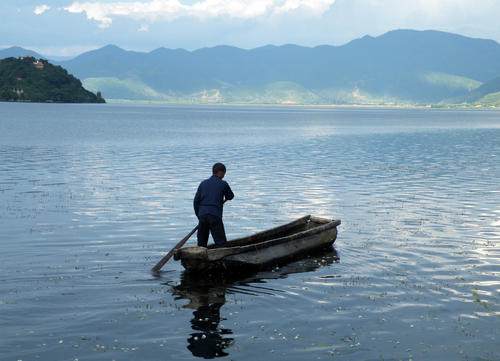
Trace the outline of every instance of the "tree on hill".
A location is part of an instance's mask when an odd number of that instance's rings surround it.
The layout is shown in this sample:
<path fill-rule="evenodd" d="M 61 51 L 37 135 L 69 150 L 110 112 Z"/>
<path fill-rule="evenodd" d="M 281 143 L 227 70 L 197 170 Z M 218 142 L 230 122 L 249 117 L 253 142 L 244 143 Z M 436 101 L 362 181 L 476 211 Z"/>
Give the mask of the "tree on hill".
<path fill-rule="evenodd" d="M 50 64 L 47 60 L 39 59 L 32 57 L 11 58 L 6 59 L 0 60 L 0 100 L 7 101 L 48 102 L 81 103 L 104 103 L 102 96 L 93 93 L 83 88 L 81 81 L 67 72 L 64 68 Z"/>

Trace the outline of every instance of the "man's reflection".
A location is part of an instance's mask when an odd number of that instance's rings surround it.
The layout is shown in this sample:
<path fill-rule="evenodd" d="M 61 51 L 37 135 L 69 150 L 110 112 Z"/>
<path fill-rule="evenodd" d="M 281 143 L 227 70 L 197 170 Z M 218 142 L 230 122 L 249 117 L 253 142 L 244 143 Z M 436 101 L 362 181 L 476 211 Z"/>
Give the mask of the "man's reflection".
<path fill-rule="evenodd" d="M 258 282 L 261 286 L 263 280 L 284 278 L 293 273 L 311 272 L 322 266 L 328 265 L 339 261 L 338 255 L 335 249 L 331 248 L 325 252 L 294 262 L 272 270 L 264 271 L 236 279 L 231 279 L 219 277 L 203 278 L 197 277 L 184 272 L 179 285 L 172 287 L 173 294 L 179 299 L 185 299 L 190 302 L 182 307 L 193 309 L 193 317 L 190 322 L 193 331 L 187 339 L 187 347 L 194 356 L 209 359 L 219 357 L 228 356 L 227 350 L 233 342 L 233 338 L 228 336 L 233 334 L 232 330 L 222 327 L 220 322 L 226 319 L 221 316 L 221 307 L 226 303 L 226 293 L 228 289 L 233 293 L 239 293 L 249 295 L 271 295 L 276 291 L 271 288 L 253 285 Z"/>
<path fill-rule="evenodd" d="M 224 303 L 215 303 L 213 304 L 208 304 L 205 306 L 200 306 L 197 310 L 193 312 L 193 318 L 191 321 L 192 329 L 200 332 L 192 333 L 188 340 L 188 344 L 187 348 L 191 351 L 194 356 L 208 358 L 212 358 L 225 356 L 229 355 L 223 350 L 226 348 L 232 343 L 233 339 L 226 336 L 232 334 L 231 329 L 219 328 L 219 324 L 221 319 L 220 314 L 220 309 Z"/>
<path fill-rule="evenodd" d="M 194 331 L 187 340 L 188 344 L 188 348 L 194 356 L 210 359 L 211 358 L 227 356 L 228 352 L 223 351 L 232 344 L 233 338 L 227 336 L 233 333 L 230 329 L 221 327 L 220 322 L 225 319 L 220 316 L 220 309 L 224 304 L 227 285 L 225 283 L 219 282 L 208 285 L 200 284 L 203 280 L 193 280 L 184 274 L 181 285 L 175 287 L 174 291 L 178 296 L 189 299 L 190 302 L 183 307 L 194 309 L 191 321 L 191 328 Z"/>

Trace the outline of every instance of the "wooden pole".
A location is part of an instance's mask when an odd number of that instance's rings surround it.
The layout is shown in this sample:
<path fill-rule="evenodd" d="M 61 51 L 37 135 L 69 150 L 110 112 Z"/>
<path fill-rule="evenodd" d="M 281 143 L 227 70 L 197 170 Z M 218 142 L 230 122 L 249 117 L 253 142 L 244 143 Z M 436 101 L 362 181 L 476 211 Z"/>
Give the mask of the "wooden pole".
<path fill-rule="evenodd" d="M 163 266 L 164 266 L 173 255 L 175 251 L 183 246 L 189 239 L 198 229 L 199 225 L 197 225 L 194 229 L 183 238 L 179 243 L 160 260 L 150 271 L 156 273 L 160 271 Z M 227 202 L 227 198 L 223 201 L 223 205 Z"/>
<path fill-rule="evenodd" d="M 176 250 L 182 247 L 197 230 L 198 229 L 198 225 L 189 233 L 170 251 L 151 269 L 151 272 L 158 273 L 161 269 L 168 261 L 173 255 Z"/>

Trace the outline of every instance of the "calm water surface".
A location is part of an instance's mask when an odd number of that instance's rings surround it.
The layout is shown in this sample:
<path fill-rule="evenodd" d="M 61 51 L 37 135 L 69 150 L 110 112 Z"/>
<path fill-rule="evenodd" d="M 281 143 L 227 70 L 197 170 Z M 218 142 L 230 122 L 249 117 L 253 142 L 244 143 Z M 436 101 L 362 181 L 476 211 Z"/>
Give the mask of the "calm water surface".
<path fill-rule="evenodd" d="M 237 360 L 275 359 L 280 360 L 500 360 L 500 112 L 408 110 L 334 110 L 322 109 L 123 106 L 8 104 L 0 104 L 0 360 L 178 360 L 221 357 Z M 229 167 L 227 177 L 237 197 L 225 207 L 226 230 L 231 238 L 268 228 L 307 214 L 342 219 L 336 250 L 232 282 L 193 282 L 176 262 L 169 263 L 159 278 L 148 273 L 151 266 L 196 224 L 191 201 L 199 181 L 209 175 L 212 162 L 223 161 Z"/>

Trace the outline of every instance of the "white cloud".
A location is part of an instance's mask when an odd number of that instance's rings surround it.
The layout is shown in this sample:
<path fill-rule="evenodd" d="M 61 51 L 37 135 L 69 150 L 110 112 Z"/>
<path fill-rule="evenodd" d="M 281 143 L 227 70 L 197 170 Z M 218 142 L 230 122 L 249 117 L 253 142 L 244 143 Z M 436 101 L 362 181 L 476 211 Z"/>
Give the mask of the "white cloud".
<path fill-rule="evenodd" d="M 368 34 L 376 36 L 391 30 L 403 28 L 420 30 L 431 29 L 458 33 L 466 35 L 484 37 L 500 37 L 500 31 L 497 24 L 500 17 L 500 0 L 376 0 L 337 0 L 331 11 L 326 27 L 326 34 L 333 34 L 336 43 L 343 43 L 349 40 Z"/>
<path fill-rule="evenodd" d="M 140 26 L 137 31 L 140 32 L 149 32 L 149 26 L 146 24 L 144 24 Z"/>
<path fill-rule="evenodd" d="M 50 6 L 46 5 L 47 4 L 43 4 L 35 7 L 34 12 L 35 15 L 41 15 L 50 9 Z"/>
<path fill-rule="evenodd" d="M 244 20 L 283 15 L 292 12 L 298 12 L 305 16 L 320 16 L 334 4 L 336 0 L 200 0 L 191 4 L 185 4 L 177 0 L 152 0 L 144 1 L 126 2 L 122 1 L 102 3 L 98 2 L 74 2 L 63 9 L 71 13 L 84 13 L 89 20 L 97 21 L 100 28 L 108 28 L 116 17 L 126 17 L 141 21 L 172 20 L 183 17 L 202 19 L 220 18 L 224 17 Z"/>
<path fill-rule="evenodd" d="M 301 10 L 308 11 L 315 15 L 319 16 L 326 12 L 335 2 L 330 0 L 285 0 L 281 5 L 276 7 L 275 12 L 279 14 L 280 13 L 285 13 L 293 11 Z"/>

